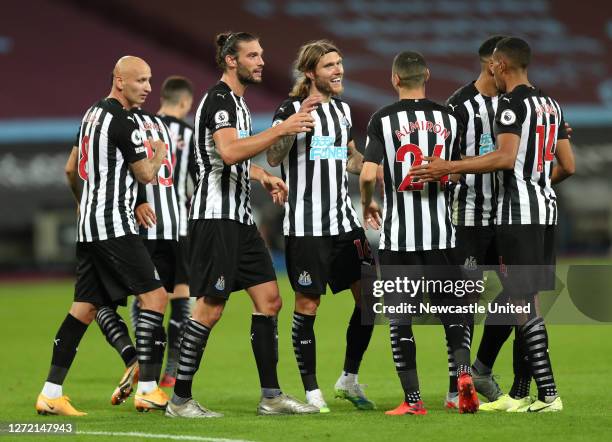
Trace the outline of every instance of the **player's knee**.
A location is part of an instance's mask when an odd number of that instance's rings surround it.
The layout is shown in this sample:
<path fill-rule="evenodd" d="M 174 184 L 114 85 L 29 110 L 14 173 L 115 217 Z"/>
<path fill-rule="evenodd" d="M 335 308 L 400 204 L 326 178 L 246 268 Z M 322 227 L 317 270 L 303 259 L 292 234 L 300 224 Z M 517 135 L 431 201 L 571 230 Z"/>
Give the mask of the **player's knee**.
<path fill-rule="evenodd" d="M 210 328 L 212 328 L 221 318 L 223 311 L 224 311 L 225 301 L 220 299 L 208 297 L 201 297 L 203 298 L 198 298 L 192 311 L 192 318 Z"/>
<path fill-rule="evenodd" d="M 275 316 L 279 313 L 282 307 L 282 299 L 279 295 L 273 299 L 269 302 L 270 315 Z"/>
<path fill-rule="evenodd" d="M 320 296 L 308 296 L 301 294 L 296 294 L 296 301 L 295 310 L 299 313 L 309 315 L 315 315 L 320 304 Z"/>
<path fill-rule="evenodd" d="M 162 287 L 153 291 L 142 294 L 139 296 L 140 308 L 144 310 L 148 310 L 163 314 L 165 311 L 168 301 L 168 296 L 166 290 Z"/>
<path fill-rule="evenodd" d="M 88 303 L 80 302 L 73 303 L 69 312 L 72 316 L 81 322 L 85 324 L 89 324 L 94 321 L 97 311 L 97 307 L 92 304 Z"/>

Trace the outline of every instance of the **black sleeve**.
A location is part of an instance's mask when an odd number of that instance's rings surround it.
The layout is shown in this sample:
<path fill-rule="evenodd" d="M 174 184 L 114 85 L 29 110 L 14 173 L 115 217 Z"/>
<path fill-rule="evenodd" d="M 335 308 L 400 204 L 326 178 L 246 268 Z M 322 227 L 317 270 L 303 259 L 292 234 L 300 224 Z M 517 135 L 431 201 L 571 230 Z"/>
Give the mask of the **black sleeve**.
<path fill-rule="evenodd" d="M 275 126 L 279 124 L 284 121 L 292 115 L 296 113 L 296 111 L 292 100 L 285 100 L 277 109 L 274 114 L 272 121 L 272 126 Z"/>
<path fill-rule="evenodd" d="M 79 126 L 79 128 L 76 133 L 76 136 L 74 141 L 73 146 L 74 147 L 80 148 L 80 138 L 81 126 Z"/>
<path fill-rule="evenodd" d="M 141 204 L 147 202 L 146 191 L 146 185 L 141 183 L 138 183 L 137 193 L 136 204 L 135 202 L 135 207 L 137 207 Z"/>
<path fill-rule="evenodd" d="M 187 163 L 188 173 L 191 178 L 193 185 L 197 184 L 197 173 L 198 169 L 195 158 L 195 150 L 196 148 L 194 140 L 194 134 L 192 133 L 188 147 L 187 156 L 188 154 Z"/>
<path fill-rule="evenodd" d="M 380 164 L 384 157 L 385 147 L 384 138 L 382 130 L 381 119 L 376 116 L 376 113 L 370 120 L 368 124 L 366 146 L 365 150 L 364 161 Z"/>
<path fill-rule="evenodd" d="M 205 111 L 200 118 L 203 119 L 204 125 L 210 130 L 212 134 L 221 129 L 228 128 L 236 128 L 237 124 L 236 105 L 230 93 L 212 92 L 207 98 L 207 102 L 204 107 Z"/>
<path fill-rule="evenodd" d="M 495 118 L 494 129 L 495 136 L 505 133 L 512 133 L 520 136 L 522 132 L 522 125 L 526 116 L 525 113 L 525 107 L 522 101 L 515 97 L 509 96 L 503 96 L 499 98 L 498 107 Z"/>
<path fill-rule="evenodd" d="M 557 140 L 567 139 L 569 138 L 567 132 L 565 125 L 566 127 L 566 121 L 565 123 L 563 112 L 561 111 L 560 117 L 560 121 L 559 125 L 558 130 Z"/>
<path fill-rule="evenodd" d="M 116 146 L 121 152 L 123 156 L 128 163 L 132 163 L 147 158 L 146 149 L 143 144 L 143 137 L 141 132 L 132 115 L 126 113 L 115 115 L 112 120 L 109 129 L 110 137 Z"/>
<path fill-rule="evenodd" d="M 456 161 L 461 160 L 461 149 L 460 145 L 461 135 L 458 130 L 458 132 L 455 137 L 453 144 L 451 148 L 451 154 L 450 158 L 452 161 Z"/>

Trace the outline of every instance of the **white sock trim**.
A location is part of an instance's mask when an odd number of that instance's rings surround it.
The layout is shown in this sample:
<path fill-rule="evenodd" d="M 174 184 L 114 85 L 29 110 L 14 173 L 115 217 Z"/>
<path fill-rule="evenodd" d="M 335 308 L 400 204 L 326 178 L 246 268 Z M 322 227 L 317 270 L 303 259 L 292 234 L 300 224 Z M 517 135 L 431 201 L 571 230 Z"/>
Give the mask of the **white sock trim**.
<path fill-rule="evenodd" d="M 45 382 L 41 393 L 50 399 L 56 399 L 62 396 L 63 392 L 62 385 L 55 384 L 50 382 Z"/>

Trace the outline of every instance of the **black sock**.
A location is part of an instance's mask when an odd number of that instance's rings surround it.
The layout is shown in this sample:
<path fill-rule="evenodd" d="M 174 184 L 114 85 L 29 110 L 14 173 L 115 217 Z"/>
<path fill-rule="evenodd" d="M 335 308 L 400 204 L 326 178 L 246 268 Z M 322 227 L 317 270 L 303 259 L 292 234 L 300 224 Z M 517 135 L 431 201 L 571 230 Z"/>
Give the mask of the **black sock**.
<path fill-rule="evenodd" d="M 277 375 L 278 349 L 277 322 L 276 316 L 267 316 L 259 314 L 253 314 L 251 326 L 251 340 L 252 348 L 259 374 L 261 389 L 280 390 Z"/>
<path fill-rule="evenodd" d="M 420 398 L 418 378 L 416 368 L 416 346 L 411 324 L 390 324 L 390 337 L 393 357 L 395 365 L 405 396 L 405 401 L 411 403 L 417 402 Z"/>
<path fill-rule="evenodd" d="M 513 359 L 514 381 L 509 393 L 510 396 L 515 399 L 520 399 L 529 396 L 531 381 L 531 374 L 529 360 L 524 348 L 522 341 L 518 335 L 519 333 L 517 329 L 513 345 Z"/>
<path fill-rule="evenodd" d="M 346 348 L 344 366 L 344 372 L 348 373 L 357 374 L 364 354 L 369 344 L 372 334 L 374 325 L 361 325 L 361 308 L 356 305 L 354 309 L 347 328 L 346 335 Z"/>
<path fill-rule="evenodd" d="M 154 369 L 155 373 L 155 380 L 159 383 L 166 345 L 167 342 L 165 329 L 164 330 L 163 325 L 155 329 L 154 336 L 153 364 Z"/>
<path fill-rule="evenodd" d="M 473 329 L 473 325 L 469 324 L 461 327 L 452 327 L 457 329 L 462 328 L 462 338 L 459 339 L 458 331 L 455 336 L 455 331 L 452 332 L 453 338 L 457 341 L 455 345 L 458 345 L 460 349 L 460 357 L 463 358 L 461 366 L 459 368 L 455 359 L 454 350 L 449 337 L 449 331 L 445 328 L 445 335 L 447 347 L 449 374 L 449 393 L 455 393 L 458 391 L 457 384 L 457 380 L 459 375 L 464 372 L 472 373 L 471 371 L 465 367 L 466 363 L 465 359 L 467 350 L 468 365 L 469 363 L 469 354 L 471 347 Z"/>
<path fill-rule="evenodd" d="M 453 358 L 457 368 L 457 376 L 459 377 L 465 370 L 465 366 L 470 364 L 470 353 L 471 333 L 471 329 L 468 325 L 458 324 L 452 324 L 446 325 L 445 323 L 444 327 L 446 339 L 453 353 Z"/>
<path fill-rule="evenodd" d="M 174 395 L 186 399 L 191 398 L 192 394 L 192 386 L 193 378 L 199 367 L 208 338 L 210 333 L 210 329 L 202 324 L 192 319 L 188 319 L 183 330 L 181 341 L 175 387 L 174 388 Z"/>
<path fill-rule="evenodd" d="M 545 402 L 547 398 L 553 398 L 557 396 L 557 391 L 551 364 L 548 349 L 548 337 L 544 321 L 541 317 L 537 317 L 530 320 L 520 328 L 520 333 L 526 354 L 527 354 L 532 374 L 538 389 L 538 399 Z"/>
<path fill-rule="evenodd" d="M 163 329 L 163 314 L 154 311 L 141 309 L 136 328 L 136 339 L 139 368 L 139 380 L 144 382 L 155 381 L 158 374 L 156 370 L 156 348 L 155 341 L 159 340 L 160 334 L 159 329 Z"/>
<path fill-rule="evenodd" d="M 139 301 L 137 297 L 135 296 L 134 295 L 133 301 L 129 310 L 131 323 L 134 330 L 135 331 L 140 313 Z"/>
<path fill-rule="evenodd" d="M 495 325 L 485 324 L 483 334 L 477 354 L 477 360 L 474 364 L 474 368 L 478 374 L 487 374 L 491 373 L 494 363 L 503 345 L 510 335 L 512 331 L 512 325 Z"/>
<path fill-rule="evenodd" d="M 175 376 L 179 353 L 180 345 L 180 338 L 182 330 L 190 316 L 191 307 L 189 298 L 178 298 L 171 300 L 171 314 L 168 326 L 168 357 L 165 370 L 165 373 L 172 376 Z"/>
<path fill-rule="evenodd" d="M 305 391 L 311 391 L 319 388 L 316 377 L 316 341 L 314 331 L 314 324 L 316 317 L 315 315 L 305 315 L 294 311 L 292 326 L 292 339 L 294 351 Z"/>
<path fill-rule="evenodd" d="M 62 385 L 69 369 L 74 359 L 81 339 L 87 329 L 88 325 L 81 322 L 70 314 L 68 314 L 62 323 L 55 337 L 50 370 L 47 378 L 47 382 Z"/>
<path fill-rule="evenodd" d="M 130 337 L 127 326 L 115 309 L 105 306 L 98 310 L 96 315 L 96 319 L 101 331 L 110 345 L 114 347 L 122 359 L 126 367 L 131 365 L 136 361 L 137 357 L 136 350 Z"/>
<path fill-rule="evenodd" d="M 447 338 L 447 349 L 448 363 L 449 373 L 448 371 L 449 379 L 449 386 L 448 393 L 457 393 L 458 389 L 457 388 L 457 366 L 454 360 L 453 352 L 449 344 Z"/>

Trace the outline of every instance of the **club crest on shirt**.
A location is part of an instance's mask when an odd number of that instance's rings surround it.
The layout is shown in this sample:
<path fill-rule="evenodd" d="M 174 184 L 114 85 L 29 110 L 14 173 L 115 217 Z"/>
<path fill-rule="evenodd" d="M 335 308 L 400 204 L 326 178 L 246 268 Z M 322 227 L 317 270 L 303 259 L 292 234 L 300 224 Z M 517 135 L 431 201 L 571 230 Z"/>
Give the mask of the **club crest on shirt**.
<path fill-rule="evenodd" d="M 223 291 L 225 288 L 225 280 L 223 275 L 221 275 L 218 279 L 214 287 L 215 287 L 215 289 L 219 291 Z"/>
<path fill-rule="evenodd" d="M 298 280 L 298 284 L 302 286 L 308 286 L 312 285 L 312 280 L 310 275 L 307 271 L 303 271 L 299 276 Z"/>

